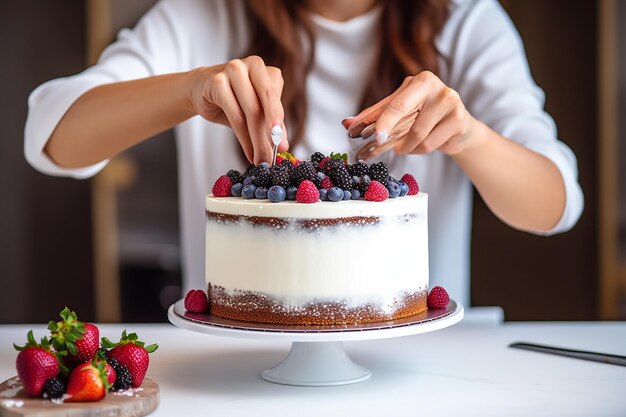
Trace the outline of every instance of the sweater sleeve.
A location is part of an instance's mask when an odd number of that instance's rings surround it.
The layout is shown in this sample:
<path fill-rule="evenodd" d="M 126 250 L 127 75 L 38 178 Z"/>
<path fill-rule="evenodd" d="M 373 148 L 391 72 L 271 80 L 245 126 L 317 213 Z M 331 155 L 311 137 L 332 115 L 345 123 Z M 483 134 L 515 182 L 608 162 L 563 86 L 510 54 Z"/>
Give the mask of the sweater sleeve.
<path fill-rule="evenodd" d="M 86 92 L 100 85 L 124 81 L 177 71 L 181 60 L 181 40 L 171 2 L 163 1 L 158 3 L 142 18 L 133 30 L 125 29 L 120 32 L 117 41 L 104 50 L 96 65 L 76 75 L 49 81 L 41 85 L 32 92 L 28 99 L 28 115 L 25 127 L 25 135 L 24 150 L 27 161 L 36 169 L 46 174 L 79 178 L 85 178 L 94 175 L 102 169 L 108 161 L 103 161 L 91 166 L 75 169 L 60 168 L 45 154 L 43 150 L 52 133 L 66 112 L 78 98 Z"/>
<path fill-rule="evenodd" d="M 584 205 L 583 193 L 579 183 L 576 157 L 570 148 L 557 138 L 557 132 L 554 120 L 544 109 L 544 94 L 532 78 L 520 36 L 506 13 L 495 0 L 471 0 L 455 6 L 460 9 L 453 18 L 460 20 L 456 34 L 442 33 L 449 46 L 447 59 L 451 64 L 449 68 L 450 86 L 457 90 L 471 114 L 507 138 L 515 141 L 552 161 L 560 171 L 566 194 L 566 205 L 558 223 L 551 231 L 534 233 L 547 235 L 567 231 L 575 225 L 581 215 Z"/>

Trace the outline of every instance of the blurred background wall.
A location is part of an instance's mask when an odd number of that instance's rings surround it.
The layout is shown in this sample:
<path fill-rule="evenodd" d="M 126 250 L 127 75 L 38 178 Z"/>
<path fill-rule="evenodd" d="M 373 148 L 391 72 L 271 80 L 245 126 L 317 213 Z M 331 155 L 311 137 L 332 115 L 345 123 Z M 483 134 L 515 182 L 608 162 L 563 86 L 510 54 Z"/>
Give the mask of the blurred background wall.
<path fill-rule="evenodd" d="M 0 323 L 48 321 L 66 304 L 79 312 L 84 320 L 115 321 L 166 321 L 165 307 L 181 296 L 175 146 L 171 132 L 162 134 L 116 159 L 95 179 L 78 181 L 40 175 L 25 163 L 22 150 L 27 96 L 40 82 L 81 71 L 122 26 L 131 26 L 154 0 L 5 0 L 0 3 L 0 48 L 5 58 L 0 73 L 3 93 L 0 97 L 0 243 Z M 556 120 L 560 136 L 577 154 L 586 207 L 578 226 L 566 234 L 545 239 L 514 231 L 495 218 L 476 195 L 472 244 L 472 304 L 503 306 L 507 320 L 582 320 L 626 318 L 624 302 L 626 251 L 626 174 L 618 171 L 626 160 L 625 129 L 618 115 L 626 115 L 626 1 L 501 0 L 523 37 L 533 75 L 547 95 L 546 107 Z"/>

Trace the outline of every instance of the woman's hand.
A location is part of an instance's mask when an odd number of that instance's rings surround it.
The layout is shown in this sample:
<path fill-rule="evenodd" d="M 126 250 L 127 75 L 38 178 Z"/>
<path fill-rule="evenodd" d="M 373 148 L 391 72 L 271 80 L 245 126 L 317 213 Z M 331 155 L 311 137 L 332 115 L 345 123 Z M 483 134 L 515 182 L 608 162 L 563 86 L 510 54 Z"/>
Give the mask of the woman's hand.
<path fill-rule="evenodd" d="M 399 88 L 389 96 L 372 106 L 364 110 L 355 117 L 346 119 L 343 123 L 351 137 L 358 137 L 368 125 L 375 123 L 374 131 L 378 143 L 383 144 L 393 139 L 393 148 L 397 154 L 426 154 L 437 150 L 450 155 L 457 154 L 469 147 L 476 141 L 472 135 L 476 122 L 466 109 L 457 92 L 447 86 L 435 75 L 429 71 L 423 71 L 415 76 L 407 77 Z"/>
<path fill-rule="evenodd" d="M 280 69 L 266 65 L 259 56 L 251 56 L 243 59 L 236 59 L 220 65 L 200 68 L 193 71 L 193 79 L 190 97 L 190 101 L 196 113 L 208 120 L 228 126 L 232 128 L 248 160 L 256 164 L 263 162 L 271 162 L 272 152 L 271 131 L 274 126 L 280 126 L 283 133 L 279 151 L 286 151 L 288 147 L 287 134 L 284 122 L 284 110 L 280 100 L 284 83 Z"/>

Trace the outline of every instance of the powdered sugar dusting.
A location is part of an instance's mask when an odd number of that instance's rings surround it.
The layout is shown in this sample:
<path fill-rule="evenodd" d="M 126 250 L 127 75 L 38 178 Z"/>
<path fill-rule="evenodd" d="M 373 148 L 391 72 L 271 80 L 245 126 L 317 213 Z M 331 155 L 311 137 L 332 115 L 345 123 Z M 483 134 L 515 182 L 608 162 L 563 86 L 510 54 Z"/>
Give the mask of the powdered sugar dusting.
<path fill-rule="evenodd" d="M 139 387 L 140 388 L 130 388 L 126 390 L 117 391 L 113 393 L 113 395 L 120 396 L 136 397 L 140 397 L 139 393 L 144 389 Z"/>
<path fill-rule="evenodd" d="M 20 400 L 4 400 L 2 403 L 3 406 L 7 408 L 14 408 L 12 407 L 18 408 L 22 407 L 24 404 L 24 402 Z"/>
<path fill-rule="evenodd" d="M 67 394 L 63 394 L 63 396 L 59 398 L 50 399 L 51 402 L 55 404 L 63 404 L 65 400 L 71 397 L 71 396 Z"/>

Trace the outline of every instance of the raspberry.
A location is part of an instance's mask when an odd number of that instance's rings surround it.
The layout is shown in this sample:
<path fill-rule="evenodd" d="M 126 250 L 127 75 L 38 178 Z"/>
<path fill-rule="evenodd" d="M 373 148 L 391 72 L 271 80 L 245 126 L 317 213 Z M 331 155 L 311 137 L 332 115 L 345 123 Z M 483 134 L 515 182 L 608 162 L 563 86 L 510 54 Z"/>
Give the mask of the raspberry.
<path fill-rule="evenodd" d="M 218 197 L 228 197 L 232 195 L 230 191 L 232 184 L 231 179 L 226 175 L 221 175 L 218 179 L 213 186 L 212 190 L 213 196 Z"/>
<path fill-rule="evenodd" d="M 382 184 L 386 184 L 389 179 L 389 174 L 387 166 L 384 162 L 379 162 L 371 165 L 369 169 L 369 175 L 371 179 L 379 182 Z"/>
<path fill-rule="evenodd" d="M 207 294 L 202 290 L 194 290 L 192 289 L 186 294 L 184 302 L 185 309 L 190 312 L 201 313 L 208 311 L 208 303 Z"/>
<path fill-rule="evenodd" d="M 389 198 L 389 193 L 386 187 L 378 181 L 372 180 L 369 185 L 368 189 L 365 193 L 365 199 L 369 201 L 380 202 L 385 200 Z"/>
<path fill-rule="evenodd" d="M 319 187 L 327 190 L 333 187 L 334 185 L 330 177 L 325 177 L 321 182 Z"/>
<path fill-rule="evenodd" d="M 409 189 L 407 195 L 415 195 L 419 193 L 419 186 L 417 182 L 414 177 L 410 174 L 409 175 L 408 173 L 403 175 L 401 179 L 404 183 L 408 185 Z"/>
<path fill-rule="evenodd" d="M 281 157 L 283 156 L 277 155 L 276 158 L 275 165 L 280 165 L 284 160 L 285 162 L 285 158 Z"/>
<path fill-rule="evenodd" d="M 320 169 L 325 170 L 325 168 L 327 164 L 331 159 L 330 157 L 325 157 L 317 163 Z"/>
<path fill-rule="evenodd" d="M 297 190 L 296 195 L 296 200 L 300 203 L 305 203 L 305 204 L 317 202 L 320 197 L 319 191 L 312 182 L 308 180 L 303 180 Z"/>
<path fill-rule="evenodd" d="M 434 286 L 431 290 L 427 298 L 427 304 L 429 308 L 439 309 L 440 308 L 446 308 L 450 300 L 449 296 L 445 289 L 439 286 Z"/>

